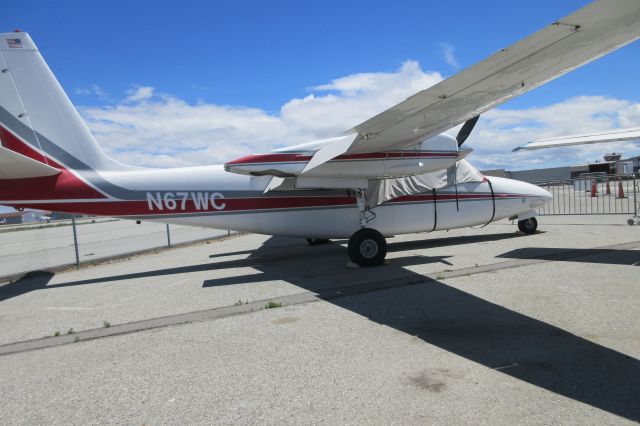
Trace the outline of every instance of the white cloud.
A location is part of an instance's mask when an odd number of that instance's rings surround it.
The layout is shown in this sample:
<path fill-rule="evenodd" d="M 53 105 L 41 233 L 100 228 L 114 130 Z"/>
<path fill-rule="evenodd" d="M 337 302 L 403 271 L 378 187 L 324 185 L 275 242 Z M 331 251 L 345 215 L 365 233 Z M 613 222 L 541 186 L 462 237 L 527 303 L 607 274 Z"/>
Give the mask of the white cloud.
<path fill-rule="evenodd" d="M 252 153 L 266 152 L 272 149 L 336 136 L 413 94 L 442 80 L 441 73 L 422 70 L 417 62 L 407 61 L 397 71 L 352 74 L 309 89 L 311 93 L 303 98 L 295 98 L 285 103 L 277 114 L 270 114 L 261 109 L 210 104 L 202 102 L 192 104 L 173 96 L 157 92 L 153 87 L 143 86 L 131 90 L 123 100 L 109 106 L 81 108 L 81 112 L 95 136 L 108 153 L 122 162 L 139 165 L 166 167 L 220 163 Z M 511 153 L 513 148 L 534 139 L 559 135 L 640 126 L 640 104 L 625 100 L 594 96 L 580 96 L 550 106 L 518 110 L 497 109 L 484 114 L 467 143 L 476 150 L 469 159 L 480 168 L 500 168 L 517 169 L 541 167 L 547 164 L 586 162 L 600 158 L 602 153 L 616 149 L 627 153 L 640 150 L 640 144 L 629 143 L 610 146 L 599 145 L 519 153 Z"/>
<path fill-rule="evenodd" d="M 126 92 L 128 96 L 126 97 L 125 102 L 136 102 L 146 100 L 151 98 L 154 94 L 155 88 L 148 86 L 140 86 L 130 90 Z"/>
<path fill-rule="evenodd" d="M 101 87 L 95 84 L 94 84 L 87 88 L 77 88 L 74 90 L 74 94 L 79 95 L 85 96 L 94 95 L 100 98 L 104 98 L 108 97 L 108 93 L 104 91 Z"/>
<path fill-rule="evenodd" d="M 451 66 L 456 70 L 460 69 L 460 65 L 455 56 L 455 47 L 449 43 L 443 42 L 439 44 L 440 46 L 442 54 L 446 63 Z"/>
<path fill-rule="evenodd" d="M 191 104 L 168 94 L 157 93 L 152 87 L 142 86 L 128 92 L 126 98 L 112 106 L 82 108 L 81 112 L 99 142 L 109 154 L 123 162 L 151 166 L 178 166 L 196 164 L 217 164 L 248 154 L 339 135 L 343 132 L 411 95 L 442 80 L 442 76 L 436 72 L 424 72 L 415 61 L 406 61 L 397 72 L 362 73 L 337 79 L 328 84 L 311 89 L 313 93 L 301 99 L 297 98 L 290 100 L 281 107 L 279 114 L 270 114 L 260 109 L 199 103 Z"/>

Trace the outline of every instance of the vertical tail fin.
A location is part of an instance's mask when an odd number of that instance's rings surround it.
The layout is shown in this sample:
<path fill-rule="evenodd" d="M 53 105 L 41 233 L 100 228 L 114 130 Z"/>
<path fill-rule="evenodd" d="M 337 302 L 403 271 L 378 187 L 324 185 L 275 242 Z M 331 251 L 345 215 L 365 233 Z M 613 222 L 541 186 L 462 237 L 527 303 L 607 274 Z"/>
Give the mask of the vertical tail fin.
<path fill-rule="evenodd" d="M 49 165 L 57 164 L 67 168 L 79 170 L 108 170 L 120 166 L 104 154 L 27 33 L 15 32 L 0 34 L 0 140 L 4 147 Z"/>

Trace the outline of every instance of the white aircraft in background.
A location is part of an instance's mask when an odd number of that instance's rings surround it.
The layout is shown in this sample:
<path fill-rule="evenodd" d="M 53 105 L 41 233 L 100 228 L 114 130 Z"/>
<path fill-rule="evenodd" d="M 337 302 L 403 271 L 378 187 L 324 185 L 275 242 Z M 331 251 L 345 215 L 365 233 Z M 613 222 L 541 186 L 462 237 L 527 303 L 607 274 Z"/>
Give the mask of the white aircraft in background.
<path fill-rule="evenodd" d="M 616 142 L 632 141 L 636 141 L 640 140 L 640 128 L 627 128 L 625 129 L 618 129 L 574 135 L 567 135 L 555 137 L 534 140 L 520 147 L 516 147 L 513 151 L 533 150 L 571 146 L 579 145 Z"/>
<path fill-rule="evenodd" d="M 349 238 L 348 251 L 351 261 L 364 266 L 380 264 L 386 256 L 385 236 L 466 227 L 506 218 L 517 219 L 520 230 L 530 234 L 536 230 L 535 210 L 552 197 L 546 190 L 523 182 L 484 176 L 463 159 L 470 151 L 461 148 L 481 113 L 543 84 L 640 37 L 640 0 L 598 0 L 452 77 L 414 95 L 338 137 L 237 159 L 224 165 L 165 169 L 143 168 L 122 164 L 104 155 L 26 32 L 0 34 L 0 203 L 16 207 L 109 216 L 306 238 L 315 243 L 331 238 Z M 440 133 L 465 122 L 456 138 Z"/>
<path fill-rule="evenodd" d="M 640 128 L 625 128 L 598 132 L 554 137 L 534 140 L 520 147 L 516 147 L 513 151 L 535 150 L 542 149 L 563 147 L 580 145 L 632 141 L 640 141 Z M 634 216 L 627 220 L 628 225 L 640 225 L 640 215 L 638 215 L 637 205 Z M 634 179 L 634 185 L 637 185 Z M 633 174 L 632 170 L 629 174 Z"/>

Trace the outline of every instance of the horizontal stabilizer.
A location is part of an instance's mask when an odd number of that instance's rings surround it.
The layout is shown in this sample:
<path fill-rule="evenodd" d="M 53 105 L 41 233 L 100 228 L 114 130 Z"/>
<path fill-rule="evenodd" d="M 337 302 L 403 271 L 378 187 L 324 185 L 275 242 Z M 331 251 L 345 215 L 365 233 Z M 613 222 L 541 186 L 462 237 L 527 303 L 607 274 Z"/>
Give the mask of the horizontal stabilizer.
<path fill-rule="evenodd" d="M 589 134 L 572 135 L 534 140 L 523 146 L 516 148 L 512 151 L 530 150 L 588 144 L 629 141 L 636 140 L 640 140 L 640 128 L 631 128 L 627 129 L 621 129 Z"/>
<path fill-rule="evenodd" d="M 60 170 L 0 146 L 0 179 L 15 179 L 51 176 L 58 174 Z"/>

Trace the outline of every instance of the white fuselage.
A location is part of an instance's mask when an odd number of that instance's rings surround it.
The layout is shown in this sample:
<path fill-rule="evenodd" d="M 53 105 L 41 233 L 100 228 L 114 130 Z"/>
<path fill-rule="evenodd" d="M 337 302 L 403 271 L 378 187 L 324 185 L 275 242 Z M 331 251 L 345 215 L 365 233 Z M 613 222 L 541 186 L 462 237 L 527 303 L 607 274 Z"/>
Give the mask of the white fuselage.
<path fill-rule="evenodd" d="M 143 200 L 135 212 L 115 211 L 110 214 L 127 218 L 276 235 L 322 238 L 347 238 L 360 228 L 360 215 L 353 193 L 345 190 L 263 192 L 271 177 L 251 177 L 225 172 L 220 165 L 182 169 L 133 171 L 106 173 L 102 176 L 116 186 L 138 194 L 135 198 Z M 490 177 L 490 181 L 460 184 L 455 187 L 437 191 L 435 195 L 431 192 L 397 198 L 374 208 L 375 218 L 367 225 L 387 235 L 443 230 L 484 224 L 490 221 L 515 216 L 522 218 L 533 216 L 533 212 L 552 197 L 548 192 L 534 185 L 509 179 Z M 200 198 L 199 209 L 193 207 L 193 197 Z M 204 199 L 208 200 L 205 208 Z"/>

